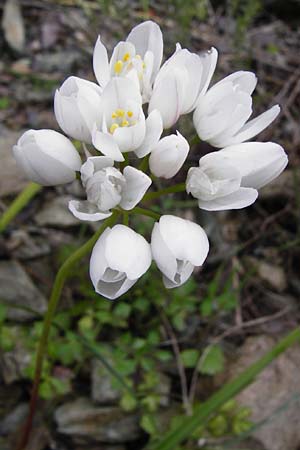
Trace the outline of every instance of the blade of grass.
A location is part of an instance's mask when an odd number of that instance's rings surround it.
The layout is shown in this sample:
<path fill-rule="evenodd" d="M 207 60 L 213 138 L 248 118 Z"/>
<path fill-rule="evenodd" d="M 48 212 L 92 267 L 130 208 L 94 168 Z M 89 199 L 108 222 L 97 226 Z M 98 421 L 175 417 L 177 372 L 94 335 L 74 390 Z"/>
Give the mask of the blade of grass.
<path fill-rule="evenodd" d="M 186 439 L 189 438 L 199 425 L 203 425 L 210 417 L 213 413 L 217 412 L 222 405 L 235 396 L 253 382 L 257 375 L 261 372 L 277 357 L 292 345 L 298 341 L 300 344 L 300 328 L 296 328 L 279 342 L 272 350 L 267 353 L 255 363 L 249 367 L 241 374 L 232 381 L 226 384 L 205 402 L 194 410 L 194 414 L 190 417 L 185 418 L 177 429 L 166 433 L 159 443 L 148 446 L 148 450 L 172 450 Z"/>

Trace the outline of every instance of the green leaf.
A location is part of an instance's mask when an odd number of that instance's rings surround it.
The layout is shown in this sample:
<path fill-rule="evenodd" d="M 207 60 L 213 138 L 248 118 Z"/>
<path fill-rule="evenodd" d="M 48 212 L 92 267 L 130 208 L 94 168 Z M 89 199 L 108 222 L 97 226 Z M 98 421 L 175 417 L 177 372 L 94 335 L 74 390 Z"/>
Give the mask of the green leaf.
<path fill-rule="evenodd" d="M 4 322 L 6 315 L 6 306 L 4 304 L 0 303 L 0 323 Z"/>
<path fill-rule="evenodd" d="M 180 353 L 183 365 L 187 368 L 194 368 L 197 364 L 199 358 L 199 354 L 198 350 L 194 349 L 187 349 L 185 350 L 184 350 Z"/>
<path fill-rule="evenodd" d="M 120 403 L 121 407 L 126 411 L 131 411 L 135 409 L 137 405 L 137 399 L 132 395 L 128 392 L 125 392 L 122 397 Z"/>
<path fill-rule="evenodd" d="M 300 343 L 300 330 L 298 327 L 275 345 L 272 350 L 267 353 L 255 363 L 250 366 L 237 377 L 226 384 L 206 401 L 194 409 L 194 414 L 183 419 L 176 429 L 168 432 L 163 436 L 159 443 L 151 444 L 146 448 L 153 450 L 173 450 L 190 436 L 199 425 L 203 425 L 208 421 L 212 414 L 216 413 L 227 401 L 231 399 L 252 383 L 259 374 L 277 357 L 287 349 L 297 342 Z"/>
<path fill-rule="evenodd" d="M 113 311 L 115 315 L 123 319 L 127 319 L 129 317 L 131 310 L 131 306 L 128 304 L 124 302 L 121 302 L 117 304 Z"/>
<path fill-rule="evenodd" d="M 224 367 L 224 357 L 222 349 L 219 345 L 214 345 L 207 347 L 204 351 L 202 363 L 199 368 L 199 372 L 203 374 L 210 375 L 214 375 L 222 371 Z"/>
<path fill-rule="evenodd" d="M 149 434 L 155 436 L 157 433 L 157 426 L 156 424 L 154 415 L 150 414 L 144 414 L 141 419 L 141 420 L 140 424 L 143 430 Z"/>

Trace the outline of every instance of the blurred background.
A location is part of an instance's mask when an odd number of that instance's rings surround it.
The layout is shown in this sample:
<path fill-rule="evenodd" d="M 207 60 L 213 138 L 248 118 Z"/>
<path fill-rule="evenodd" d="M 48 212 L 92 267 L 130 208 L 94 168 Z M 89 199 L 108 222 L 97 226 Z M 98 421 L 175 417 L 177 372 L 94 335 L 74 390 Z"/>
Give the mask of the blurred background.
<path fill-rule="evenodd" d="M 214 82 L 235 70 L 253 70 L 259 79 L 254 98 L 255 115 L 278 102 L 282 108 L 281 116 L 257 139 L 275 141 L 283 146 L 289 155 L 289 167 L 275 182 L 261 190 L 259 200 L 246 210 L 208 214 L 197 209 L 193 200 L 181 194 L 164 198 L 159 205 L 162 211 L 192 219 L 206 228 L 211 244 L 211 251 L 203 269 L 181 288 L 170 291 L 164 290 L 158 270 L 154 266 L 129 292 L 116 302 L 110 302 L 95 294 L 88 276 L 88 259 L 75 270 L 67 284 L 51 330 L 49 353 L 42 376 L 39 405 L 28 450 L 141 450 L 150 440 L 155 441 L 166 429 L 175 428 L 192 409 L 273 346 L 278 339 L 299 324 L 300 314 L 300 188 L 299 158 L 300 154 L 300 0 L 156 0 L 1 0 L 0 69 L 0 214 L 28 183 L 14 163 L 11 149 L 23 131 L 29 128 L 58 128 L 53 113 L 53 93 L 67 76 L 75 75 L 94 81 L 91 61 L 93 48 L 98 33 L 110 51 L 139 22 L 149 19 L 156 21 L 164 33 L 165 57 L 173 53 L 176 41 L 196 52 L 216 47 L 220 54 Z M 63 187 L 43 189 L 26 207 L 0 237 L 0 450 L 12 450 L 26 416 L 33 374 L 35 353 L 49 294 L 57 269 L 69 254 L 93 233 L 94 225 L 80 223 L 69 212 L 67 206 L 69 199 L 83 196 L 79 181 Z M 296 346 L 280 357 L 245 391 L 226 405 L 192 436 L 182 449 L 300 450 L 300 348 Z M 149 239 L 153 223 L 151 219 L 134 219 L 131 225 Z M 179 120 L 178 128 L 189 140 L 195 136 L 190 115 Z M 187 166 L 212 149 L 201 142 L 192 148 Z M 173 183 L 185 181 L 185 167 Z"/>

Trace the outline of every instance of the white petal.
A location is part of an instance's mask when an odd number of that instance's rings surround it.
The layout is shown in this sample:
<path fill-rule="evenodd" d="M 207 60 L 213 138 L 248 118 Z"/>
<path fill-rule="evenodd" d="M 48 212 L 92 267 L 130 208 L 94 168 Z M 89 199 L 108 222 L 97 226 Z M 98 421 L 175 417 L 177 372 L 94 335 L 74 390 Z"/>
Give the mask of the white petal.
<path fill-rule="evenodd" d="M 185 87 L 188 77 L 186 69 L 175 68 L 175 69 L 167 73 L 169 75 L 162 78 L 154 85 L 153 93 L 149 103 L 149 111 L 150 113 L 155 109 L 159 110 L 162 117 L 164 129 L 169 128 L 176 123 L 181 113 L 184 101 Z"/>
<path fill-rule="evenodd" d="M 152 150 L 149 160 L 149 166 L 151 171 L 154 175 L 158 177 L 162 177 L 167 179 L 171 178 L 176 175 L 182 166 L 188 154 L 189 150 L 189 145 L 186 139 L 177 131 L 177 135 L 170 135 L 165 137 L 161 139 L 158 143 Z"/>
<path fill-rule="evenodd" d="M 280 112 L 280 108 L 279 105 L 276 105 L 271 108 L 245 124 L 243 128 L 233 137 L 229 145 L 243 142 L 248 140 L 252 138 L 258 134 L 270 125 L 276 118 Z"/>
<path fill-rule="evenodd" d="M 193 272 L 194 268 L 194 265 L 190 263 L 186 263 L 183 271 L 177 272 L 175 275 L 174 279 L 170 279 L 165 276 L 163 276 L 163 281 L 164 285 L 167 289 L 179 287 L 187 281 Z"/>
<path fill-rule="evenodd" d="M 110 78 L 109 69 L 108 56 L 107 51 L 105 47 L 101 41 L 101 38 L 99 34 L 94 48 L 93 57 L 93 67 L 95 76 L 100 86 L 103 87 L 107 84 Z"/>
<path fill-rule="evenodd" d="M 131 166 L 128 166 L 124 168 L 123 174 L 126 180 L 126 186 L 122 193 L 122 199 L 120 205 L 124 210 L 129 210 L 135 207 L 140 201 L 151 184 L 152 182 L 151 178 L 149 177 L 141 171 Z"/>
<path fill-rule="evenodd" d="M 69 208 L 73 215 L 79 219 L 85 221 L 93 221 L 91 222 L 103 220 L 111 216 L 113 214 L 110 212 L 100 212 L 96 206 L 87 201 L 83 201 L 71 200 L 69 203 Z"/>
<path fill-rule="evenodd" d="M 201 200 L 198 201 L 199 208 L 209 211 L 216 211 L 236 209 L 240 209 L 248 206 L 254 203 L 258 196 L 257 190 L 250 188 L 241 187 L 237 191 L 226 196 L 220 197 L 206 202 Z"/>
<path fill-rule="evenodd" d="M 108 167 L 112 167 L 114 163 L 113 159 L 109 157 L 105 156 L 97 156 L 93 157 L 89 157 L 86 161 L 82 166 L 80 170 L 81 174 L 81 178 L 83 183 L 83 185 L 85 185 L 88 179 L 93 176 L 95 172 L 105 168 Z"/>
<path fill-rule="evenodd" d="M 218 56 L 218 52 L 213 46 L 208 52 L 204 52 L 199 55 L 201 59 L 203 67 L 202 73 L 200 90 L 199 94 L 203 95 L 205 94 L 207 90 L 215 70 L 217 62 Z"/>
<path fill-rule="evenodd" d="M 169 279 L 173 280 L 176 274 L 177 266 L 176 256 L 170 250 L 163 238 L 160 231 L 160 227 L 159 223 L 155 223 L 152 231 L 151 240 L 151 247 L 153 258 L 160 271 Z"/>
<path fill-rule="evenodd" d="M 120 162 L 124 161 L 124 158 L 115 140 L 112 135 L 98 131 L 95 126 L 93 130 L 92 137 L 93 144 L 96 148 L 98 150 L 105 155 L 109 157 L 115 161 L 119 161 Z"/>
<path fill-rule="evenodd" d="M 139 90 L 136 85 L 131 79 L 122 77 L 115 77 L 111 79 L 104 89 L 102 95 L 101 99 L 107 123 L 111 120 L 111 115 L 116 109 L 121 108 L 125 108 L 128 102 L 132 101 L 138 103 L 140 106 L 142 103 L 142 99 Z"/>
<path fill-rule="evenodd" d="M 230 146 L 218 152 L 220 157 L 222 157 L 224 161 L 234 165 L 238 169 L 242 176 L 241 184 L 245 187 L 252 187 L 256 189 L 259 189 L 277 177 L 285 168 L 288 162 L 287 156 L 283 148 L 278 144 L 271 142 L 267 142 L 263 143 L 259 142 L 249 142 Z"/>
<path fill-rule="evenodd" d="M 231 74 L 224 78 L 221 82 L 230 81 L 240 90 L 249 94 L 250 95 L 252 94 L 255 88 L 257 83 L 257 79 L 256 75 L 252 72 L 248 71 L 238 71 Z"/>
<path fill-rule="evenodd" d="M 201 226 L 190 221 L 171 215 L 165 215 L 160 218 L 159 224 L 161 236 L 168 247 L 177 260 L 187 261 L 191 262 L 194 266 L 201 266 L 206 259 L 209 249 L 209 243 L 205 232 Z"/>
<path fill-rule="evenodd" d="M 160 138 L 163 131 L 163 125 L 161 116 L 159 110 L 153 110 L 146 119 L 145 124 L 146 125 L 145 138 L 140 147 L 135 150 L 135 153 L 140 159 L 150 153 L 152 149 L 158 142 Z"/>
<path fill-rule="evenodd" d="M 107 239 L 105 254 L 109 267 L 115 270 L 126 273 L 127 277 L 131 280 L 136 280 L 147 271 L 151 264 L 151 253 L 150 246 L 146 240 L 140 235 L 124 225 L 115 225 L 112 229 L 110 234 Z"/>
<path fill-rule="evenodd" d="M 125 127 L 120 127 L 115 130 L 113 136 L 118 145 L 119 149 L 123 152 L 133 151 L 140 146 L 144 139 L 145 138 L 146 128 L 144 115 L 142 110 L 141 110 L 139 119 L 136 124 L 131 126 Z"/>
<path fill-rule="evenodd" d="M 134 27 L 127 37 L 127 41 L 131 42 L 135 45 L 136 53 L 144 57 L 147 51 L 151 51 L 154 55 L 153 68 L 153 80 L 161 64 L 163 53 L 163 39 L 161 31 L 159 26 L 155 23 L 151 21 L 146 21 Z"/>
<path fill-rule="evenodd" d="M 111 230 L 108 226 L 101 235 L 94 246 L 91 256 L 90 261 L 90 276 L 95 289 L 97 291 L 97 283 L 102 277 L 106 270 L 108 266 L 105 256 L 105 246 L 106 240 Z"/>

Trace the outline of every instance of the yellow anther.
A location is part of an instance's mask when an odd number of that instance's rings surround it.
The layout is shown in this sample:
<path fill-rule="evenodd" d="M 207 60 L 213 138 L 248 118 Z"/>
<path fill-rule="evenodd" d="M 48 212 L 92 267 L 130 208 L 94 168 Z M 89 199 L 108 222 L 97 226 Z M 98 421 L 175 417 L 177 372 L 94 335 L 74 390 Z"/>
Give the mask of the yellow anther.
<path fill-rule="evenodd" d="M 123 61 L 126 62 L 130 59 L 130 53 L 126 52 L 128 53 L 125 53 L 123 57 Z"/>
<path fill-rule="evenodd" d="M 117 123 L 113 123 L 110 127 L 110 133 L 113 134 L 114 132 L 119 126 Z"/>
<path fill-rule="evenodd" d="M 125 119 L 121 122 L 121 126 L 123 127 L 127 127 L 129 124 L 129 122 Z"/>
<path fill-rule="evenodd" d="M 145 69 L 146 67 L 146 65 L 144 61 L 142 64 L 142 68 Z"/>
<path fill-rule="evenodd" d="M 116 74 L 120 74 L 123 68 L 123 62 L 120 60 L 119 60 L 115 63 L 114 67 L 114 70 Z"/>
<path fill-rule="evenodd" d="M 133 112 L 131 111 L 127 111 L 127 115 L 130 119 L 133 115 Z"/>
<path fill-rule="evenodd" d="M 136 57 L 137 59 L 141 59 L 141 55 L 137 54 Z"/>
<path fill-rule="evenodd" d="M 113 120 L 114 119 L 118 117 L 117 116 L 116 112 L 113 112 L 111 116 Z"/>
<path fill-rule="evenodd" d="M 124 117 L 125 113 L 126 112 L 122 109 L 116 109 L 116 110 L 115 112 L 117 117 Z"/>

